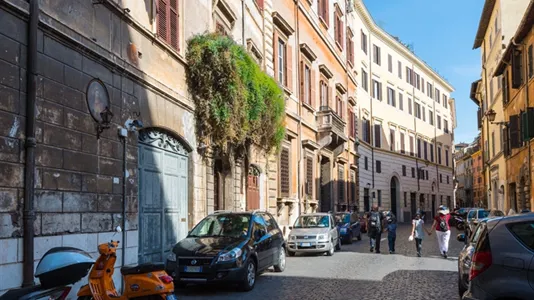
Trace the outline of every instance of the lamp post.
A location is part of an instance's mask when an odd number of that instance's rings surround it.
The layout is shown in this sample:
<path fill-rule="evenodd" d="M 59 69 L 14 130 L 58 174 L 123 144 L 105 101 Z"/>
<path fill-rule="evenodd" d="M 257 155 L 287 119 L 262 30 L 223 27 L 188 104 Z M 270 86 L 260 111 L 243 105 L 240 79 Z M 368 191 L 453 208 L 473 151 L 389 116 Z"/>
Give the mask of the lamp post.
<path fill-rule="evenodd" d="M 488 116 L 488 121 L 492 124 L 499 125 L 508 126 L 508 122 L 505 121 L 501 122 L 495 122 L 496 114 L 496 112 L 492 109 L 486 113 L 487 118 Z"/>

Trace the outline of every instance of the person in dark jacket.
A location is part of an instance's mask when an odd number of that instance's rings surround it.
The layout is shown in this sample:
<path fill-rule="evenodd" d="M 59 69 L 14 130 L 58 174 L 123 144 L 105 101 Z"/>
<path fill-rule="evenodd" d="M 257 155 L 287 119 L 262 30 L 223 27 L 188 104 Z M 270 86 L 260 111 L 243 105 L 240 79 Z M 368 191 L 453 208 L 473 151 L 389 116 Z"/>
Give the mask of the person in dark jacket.
<path fill-rule="evenodd" d="M 397 232 L 397 221 L 395 216 L 393 213 L 389 212 L 386 217 L 387 223 L 388 238 L 389 252 L 391 254 L 395 254 L 396 230 Z"/>
<path fill-rule="evenodd" d="M 384 222 L 384 218 L 383 214 L 379 212 L 378 207 L 374 204 L 369 215 L 368 222 L 368 234 L 370 238 L 370 252 L 380 253 L 380 245 L 381 235 L 384 229 L 383 226 Z"/>

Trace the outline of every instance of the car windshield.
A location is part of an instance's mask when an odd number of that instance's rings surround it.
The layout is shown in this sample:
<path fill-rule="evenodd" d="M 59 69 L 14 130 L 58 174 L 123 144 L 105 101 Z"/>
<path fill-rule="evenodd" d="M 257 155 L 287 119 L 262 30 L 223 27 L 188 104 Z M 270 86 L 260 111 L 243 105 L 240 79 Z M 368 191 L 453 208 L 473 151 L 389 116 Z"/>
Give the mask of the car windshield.
<path fill-rule="evenodd" d="M 335 215 L 335 219 L 336 223 L 350 223 L 350 214 L 346 213 L 342 213 L 344 214 L 337 214 Z"/>
<path fill-rule="evenodd" d="M 301 216 L 297 219 L 295 223 L 294 228 L 320 228 L 329 227 L 329 216 L 323 215 L 324 216 L 318 215 L 311 215 L 309 216 Z"/>
<path fill-rule="evenodd" d="M 499 210 L 492 210 L 489 215 L 492 216 L 500 217 L 501 216 L 505 216 L 503 212 Z"/>
<path fill-rule="evenodd" d="M 474 218 L 476 213 L 476 210 L 472 210 L 470 211 L 469 212 L 467 218 L 470 219 Z"/>
<path fill-rule="evenodd" d="M 479 210 L 478 213 L 478 219 L 488 218 L 487 217 L 489 216 L 490 212 L 491 211 L 485 210 Z"/>
<path fill-rule="evenodd" d="M 190 232 L 189 237 L 239 237 L 248 235 L 250 220 L 250 215 L 240 214 L 228 214 L 224 215 L 211 215 L 205 218 Z"/>

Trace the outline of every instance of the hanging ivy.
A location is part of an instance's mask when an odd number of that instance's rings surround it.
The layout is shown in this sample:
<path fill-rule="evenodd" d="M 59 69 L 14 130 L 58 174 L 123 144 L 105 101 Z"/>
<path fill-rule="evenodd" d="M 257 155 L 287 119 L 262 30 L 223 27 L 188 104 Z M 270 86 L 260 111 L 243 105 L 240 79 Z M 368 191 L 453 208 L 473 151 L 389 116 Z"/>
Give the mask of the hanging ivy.
<path fill-rule="evenodd" d="M 285 134 L 285 104 L 283 91 L 271 77 L 264 73 L 243 47 L 239 46 L 229 37 L 214 33 L 207 33 L 192 37 L 187 44 L 188 48 L 186 58 L 188 67 L 186 74 L 188 89 L 195 104 L 196 134 L 199 141 L 211 146 L 226 155 L 236 155 L 252 144 L 267 152 L 277 151 Z"/>

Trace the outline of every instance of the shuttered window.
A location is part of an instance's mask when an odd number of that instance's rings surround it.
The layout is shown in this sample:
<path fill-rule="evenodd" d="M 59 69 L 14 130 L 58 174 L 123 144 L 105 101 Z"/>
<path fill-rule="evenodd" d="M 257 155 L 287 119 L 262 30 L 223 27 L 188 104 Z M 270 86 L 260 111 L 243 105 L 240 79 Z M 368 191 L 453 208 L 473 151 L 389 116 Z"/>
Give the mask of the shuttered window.
<path fill-rule="evenodd" d="M 503 75 L 502 78 L 502 83 L 503 95 L 502 100 L 503 98 L 503 104 L 507 104 L 509 101 L 509 88 L 508 90 L 509 84 L 508 86 L 509 75 L 508 70 L 505 70 Z"/>
<path fill-rule="evenodd" d="M 391 151 L 395 151 L 396 150 L 395 145 L 395 131 L 394 129 L 390 129 L 390 149 Z"/>
<path fill-rule="evenodd" d="M 345 173 L 344 165 L 340 164 L 338 166 L 338 197 L 339 203 L 344 203 L 345 195 L 345 188 L 344 171 Z"/>
<path fill-rule="evenodd" d="M 179 50 L 179 21 L 178 4 L 179 0 L 157 0 L 157 35 L 161 38 L 174 49 Z"/>
<path fill-rule="evenodd" d="M 283 147 L 282 147 L 280 155 L 280 161 L 279 165 L 280 175 L 280 190 L 281 196 L 289 196 L 290 190 L 290 169 L 289 152 L 289 148 Z"/>
<path fill-rule="evenodd" d="M 376 163 L 376 173 L 381 173 L 381 161 L 377 160 Z"/>
<path fill-rule="evenodd" d="M 329 0 L 318 0 L 318 14 L 319 16 L 328 27 L 329 25 Z"/>
<path fill-rule="evenodd" d="M 520 129 L 519 120 L 519 115 L 513 115 L 509 117 L 509 132 L 510 148 L 512 149 L 521 147 Z"/>
<path fill-rule="evenodd" d="M 314 182 L 313 173 L 313 157 L 309 156 L 307 156 L 305 161 L 306 165 L 305 169 L 306 171 L 306 182 L 305 191 L 306 195 L 310 196 L 310 198 L 313 194 L 313 180 Z"/>
<path fill-rule="evenodd" d="M 351 66 L 354 66 L 354 48 L 353 33 L 349 30 L 351 29 L 347 28 L 347 42 L 346 40 L 347 45 L 346 48 L 347 46 L 346 52 L 347 50 L 347 59 Z"/>
<path fill-rule="evenodd" d="M 381 126 L 380 124 L 376 124 L 374 126 L 374 130 L 375 144 L 374 146 L 378 148 L 382 147 L 381 146 Z"/>
<path fill-rule="evenodd" d="M 533 45 L 530 45 L 528 48 L 528 74 L 529 78 L 532 78 L 534 75 L 534 63 L 533 58 L 534 60 L 533 51 Z"/>
<path fill-rule="evenodd" d="M 522 71 L 522 52 L 519 50 L 515 50 L 512 57 L 512 88 L 517 89 L 521 86 L 523 82 Z"/>
<path fill-rule="evenodd" d="M 342 16 L 341 11 L 337 5 L 336 4 L 335 20 L 334 24 L 335 40 L 338 46 L 341 50 L 343 50 L 344 28 L 344 24 L 342 20 Z"/>
<path fill-rule="evenodd" d="M 405 176 L 406 176 L 406 167 L 404 164 L 402 167 L 402 175 Z"/>
<path fill-rule="evenodd" d="M 357 203 L 357 198 L 356 179 L 356 173 L 354 170 L 350 170 L 350 195 L 351 203 L 354 205 L 358 204 Z"/>
<path fill-rule="evenodd" d="M 355 136 L 356 131 L 355 126 L 355 118 L 354 114 L 351 108 L 351 111 L 349 113 L 349 119 L 350 133 L 349 131 L 350 137 L 354 138 Z"/>
<path fill-rule="evenodd" d="M 405 134 L 401 132 L 400 135 L 400 148 L 402 149 L 400 149 L 402 154 L 405 154 Z"/>
<path fill-rule="evenodd" d="M 505 156 L 509 156 L 510 154 L 509 139 L 508 135 L 509 135 L 508 127 L 503 127 L 502 130 L 502 144 L 501 146 L 503 150 Z"/>

